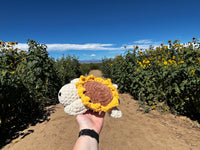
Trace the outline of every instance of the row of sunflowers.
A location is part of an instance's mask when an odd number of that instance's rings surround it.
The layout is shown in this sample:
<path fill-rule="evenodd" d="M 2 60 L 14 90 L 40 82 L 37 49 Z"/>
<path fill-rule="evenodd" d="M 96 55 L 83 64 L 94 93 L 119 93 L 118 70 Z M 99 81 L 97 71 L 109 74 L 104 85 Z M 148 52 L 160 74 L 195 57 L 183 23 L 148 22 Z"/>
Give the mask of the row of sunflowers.
<path fill-rule="evenodd" d="M 175 40 L 172 44 L 171 40 L 168 41 L 168 45 L 161 44 L 160 46 L 155 48 L 151 47 L 148 49 L 139 49 L 139 46 L 135 46 L 134 50 L 128 50 L 122 55 L 117 56 L 114 58 L 104 58 L 102 61 L 102 71 L 105 77 L 108 77 L 112 79 L 112 81 L 119 85 L 120 92 L 126 92 L 130 93 L 133 97 L 141 102 L 149 105 L 148 109 L 161 109 L 166 111 L 170 111 L 174 113 L 186 114 L 192 117 L 200 115 L 200 99 L 199 95 L 200 91 L 200 44 L 196 38 L 193 38 L 193 42 L 189 42 L 189 44 L 181 44 L 179 40 Z"/>
<path fill-rule="evenodd" d="M 38 43 L 33 40 L 27 40 L 28 47 L 28 51 L 23 50 L 16 48 L 17 42 L 6 42 L 0 41 L 0 102 L 0 128 L 8 128 L 8 130 L 14 127 L 18 127 L 26 124 L 33 121 L 41 111 L 43 111 L 46 104 L 50 102 L 55 103 L 57 102 L 57 94 L 60 88 L 61 87 L 72 79 L 80 76 L 81 74 L 80 65 L 77 58 L 67 55 L 65 58 L 64 56 L 60 59 L 55 60 L 54 58 L 49 57 L 47 50 L 47 45 Z"/>

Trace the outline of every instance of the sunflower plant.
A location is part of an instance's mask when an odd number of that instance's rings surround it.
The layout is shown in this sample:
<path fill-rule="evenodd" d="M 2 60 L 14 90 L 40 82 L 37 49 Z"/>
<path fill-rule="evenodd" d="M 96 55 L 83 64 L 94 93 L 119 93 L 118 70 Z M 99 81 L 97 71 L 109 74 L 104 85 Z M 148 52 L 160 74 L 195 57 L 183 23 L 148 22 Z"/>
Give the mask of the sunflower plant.
<path fill-rule="evenodd" d="M 27 92 L 23 85 L 19 75 L 17 72 L 18 65 L 22 62 L 22 60 L 25 56 L 25 54 L 21 54 L 19 49 L 15 48 L 15 45 L 19 44 L 16 42 L 6 42 L 0 41 L 0 70 L 1 74 L 0 79 L 0 113 L 1 125 L 4 126 L 6 122 L 7 122 L 11 119 L 16 119 L 19 114 L 19 113 L 12 114 L 17 111 L 21 111 L 22 106 L 24 103 L 24 99 L 27 98 Z"/>
<path fill-rule="evenodd" d="M 138 47 L 133 50 L 127 50 L 120 60 L 117 56 L 117 58 L 109 59 L 103 59 L 102 62 L 103 67 L 102 71 L 105 76 L 111 78 L 113 82 L 117 83 L 121 92 L 128 92 L 135 97 L 134 98 L 146 103 L 151 106 L 155 106 L 161 103 L 169 106 L 170 111 L 188 115 L 192 116 L 200 114 L 200 100 L 198 94 L 200 91 L 200 44 L 196 38 L 193 38 L 193 41 L 188 44 L 181 44 L 179 40 L 175 40 L 173 43 L 170 39 L 167 45 L 162 44 L 158 47 L 154 48 L 150 46 L 148 50 L 143 50 Z"/>

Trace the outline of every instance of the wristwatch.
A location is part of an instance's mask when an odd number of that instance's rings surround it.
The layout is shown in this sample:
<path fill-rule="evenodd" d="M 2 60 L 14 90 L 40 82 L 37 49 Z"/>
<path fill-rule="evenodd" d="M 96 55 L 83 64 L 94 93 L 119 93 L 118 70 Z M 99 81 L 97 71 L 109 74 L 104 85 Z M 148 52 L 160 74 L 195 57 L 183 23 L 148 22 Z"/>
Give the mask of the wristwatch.
<path fill-rule="evenodd" d="M 96 139 L 99 144 L 99 134 L 93 130 L 89 129 L 84 129 L 79 132 L 79 136 L 77 137 L 83 136 L 81 135 L 86 135 Z"/>

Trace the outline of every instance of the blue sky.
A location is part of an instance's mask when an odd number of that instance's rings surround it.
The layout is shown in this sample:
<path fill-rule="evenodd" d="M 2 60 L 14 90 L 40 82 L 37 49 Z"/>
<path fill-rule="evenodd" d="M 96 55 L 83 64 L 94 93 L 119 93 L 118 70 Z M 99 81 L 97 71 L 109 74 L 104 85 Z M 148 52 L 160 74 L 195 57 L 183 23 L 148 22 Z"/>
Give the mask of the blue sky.
<path fill-rule="evenodd" d="M 132 49 L 134 45 L 138 45 L 142 48 L 148 48 L 149 45 L 157 46 L 161 43 L 167 44 L 168 40 L 174 40 L 179 39 L 183 43 L 191 41 L 193 36 L 199 38 L 200 34 L 200 13 L 199 8 L 200 4 L 200 0 L 55 0 L 36 0 L 32 1 L 22 0 L 3 0 L 1 3 L 0 12 L 1 16 L 0 23 L 0 40 L 7 42 L 8 41 L 18 41 L 20 49 L 26 49 L 26 42 L 28 38 L 47 45 L 48 47 L 48 51 L 51 57 L 59 58 L 68 53 L 77 57 L 81 60 L 96 59 L 100 59 L 104 57 L 112 57 L 116 55 L 121 54 L 126 50 L 122 47 L 126 46 Z"/>

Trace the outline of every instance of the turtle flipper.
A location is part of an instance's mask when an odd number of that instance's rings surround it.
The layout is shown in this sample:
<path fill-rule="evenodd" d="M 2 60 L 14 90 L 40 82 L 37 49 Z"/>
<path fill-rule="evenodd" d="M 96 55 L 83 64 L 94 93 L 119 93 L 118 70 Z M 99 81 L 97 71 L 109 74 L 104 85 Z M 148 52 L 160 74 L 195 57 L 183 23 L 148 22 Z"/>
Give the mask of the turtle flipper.
<path fill-rule="evenodd" d="M 119 118 L 122 117 L 122 112 L 116 107 L 114 107 L 109 113 L 111 117 L 115 118 Z"/>
<path fill-rule="evenodd" d="M 65 113 L 69 114 L 70 115 L 76 115 L 84 113 L 88 110 L 87 109 L 83 104 L 81 100 L 82 99 L 79 99 L 75 101 L 69 105 L 67 105 L 64 109 Z"/>

